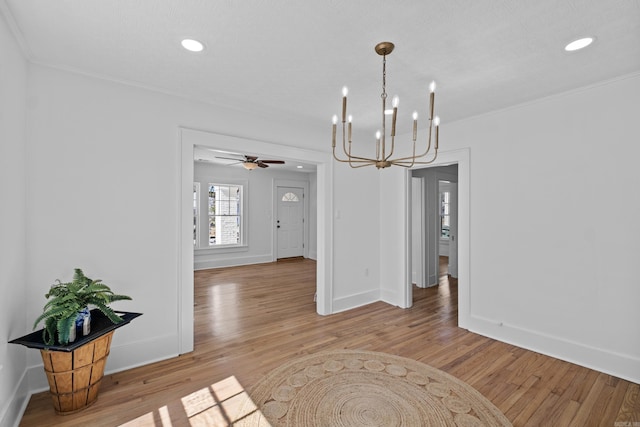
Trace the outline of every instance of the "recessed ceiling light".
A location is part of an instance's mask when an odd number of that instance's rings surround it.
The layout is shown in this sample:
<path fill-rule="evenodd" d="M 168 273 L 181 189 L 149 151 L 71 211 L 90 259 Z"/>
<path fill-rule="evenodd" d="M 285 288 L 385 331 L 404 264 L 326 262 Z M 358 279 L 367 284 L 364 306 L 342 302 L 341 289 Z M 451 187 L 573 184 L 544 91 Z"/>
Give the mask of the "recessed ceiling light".
<path fill-rule="evenodd" d="M 304 167 L 302 165 L 298 165 L 297 167 L 298 169 L 302 169 Z"/>
<path fill-rule="evenodd" d="M 566 45 L 565 48 L 566 51 L 576 51 L 584 48 L 590 45 L 594 40 L 594 38 L 590 37 L 584 37 L 586 38 L 581 38 L 573 41 Z"/>
<path fill-rule="evenodd" d="M 190 51 L 195 52 L 199 52 L 203 50 L 204 49 L 204 45 L 200 42 L 196 40 L 192 39 L 183 39 L 181 43 L 184 48 Z"/>

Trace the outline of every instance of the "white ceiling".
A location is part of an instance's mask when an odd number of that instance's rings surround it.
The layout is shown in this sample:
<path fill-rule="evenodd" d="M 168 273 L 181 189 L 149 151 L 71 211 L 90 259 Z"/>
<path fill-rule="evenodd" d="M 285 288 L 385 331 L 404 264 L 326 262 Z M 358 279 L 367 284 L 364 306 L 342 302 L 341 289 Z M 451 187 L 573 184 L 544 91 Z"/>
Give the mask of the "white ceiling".
<path fill-rule="evenodd" d="M 426 114 L 428 84 L 433 78 L 438 84 L 436 107 L 443 124 L 460 119 L 640 71 L 640 0 L 332 0 L 314 1 L 292 0 L 0 0 L 0 7 L 28 58 L 33 62 L 134 84 L 233 108 L 251 114 L 272 115 L 330 131 L 330 117 L 341 109 L 341 87 L 346 84 L 350 89 L 349 106 L 356 126 L 373 134 L 380 116 L 381 59 L 372 49 L 377 42 L 389 40 L 397 46 L 387 60 L 387 88 L 390 96 L 396 93 L 401 97 L 399 133 L 410 131 L 409 117 L 414 109 Z M 596 43 L 584 50 L 568 54 L 563 48 L 570 40 L 587 35 L 596 37 Z M 186 52 L 179 44 L 185 36 L 202 41 L 207 48 L 200 54 Z"/>

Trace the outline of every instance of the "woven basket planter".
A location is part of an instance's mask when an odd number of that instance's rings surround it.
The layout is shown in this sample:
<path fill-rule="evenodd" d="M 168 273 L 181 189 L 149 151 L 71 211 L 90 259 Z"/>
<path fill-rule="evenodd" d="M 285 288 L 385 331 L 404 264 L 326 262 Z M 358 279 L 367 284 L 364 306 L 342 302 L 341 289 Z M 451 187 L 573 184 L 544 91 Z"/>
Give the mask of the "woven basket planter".
<path fill-rule="evenodd" d="M 85 409 L 97 400 L 99 387 L 103 376 L 105 366 L 109 353 L 114 330 L 93 340 L 70 352 L 52 351 L 44 349 L 40 350 L 44 365 L 44 369 L 46 373 L 55 410 L 58 414 L 67 415 Z"/>

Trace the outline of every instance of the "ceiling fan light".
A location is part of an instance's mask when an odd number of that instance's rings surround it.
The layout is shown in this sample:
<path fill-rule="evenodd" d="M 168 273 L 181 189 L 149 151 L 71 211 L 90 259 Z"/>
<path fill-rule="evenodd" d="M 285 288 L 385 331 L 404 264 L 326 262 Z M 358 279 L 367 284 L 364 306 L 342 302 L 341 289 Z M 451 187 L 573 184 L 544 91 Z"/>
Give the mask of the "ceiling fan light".
<path fill-rule="evenodd" d="M 258 166 L 258 164 L 257 163 L 249 162 L 243 162 L 242 164 L 245 169 L 250 170 L 256 169 Z"/>

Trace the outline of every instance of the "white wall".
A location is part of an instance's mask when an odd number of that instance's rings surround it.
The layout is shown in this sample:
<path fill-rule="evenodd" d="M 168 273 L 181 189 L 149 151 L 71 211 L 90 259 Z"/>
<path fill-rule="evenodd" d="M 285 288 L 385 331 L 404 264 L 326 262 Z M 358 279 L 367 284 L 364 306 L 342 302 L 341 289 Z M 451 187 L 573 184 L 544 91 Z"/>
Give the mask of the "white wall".
<path fill-rule="evenodd" d="M 270 262 L 274 260 L 273 245 L 274 211 L 273 213 L 274 194 L 273 189 L 275 180 L 283 180 L 298 181 L 310 183 L 310 175 L 314 175 L 314 186 L 316 174 L 279 171 L 277 166 L 253 171 L 249 171 L 239 166 L 225 166 L 202 162 L 195 162 L 194 171 L 194 180 L 201 183 L 201 187 L 206 192 L 207 182 L 239 182 L 243 180 L 247 182 L 246 194 L 248 195 L 247 204 L 247 233 L 248 239 L 246 248 L 221 249 L 217 248 L 196 249 L 194 264 L 196 270 L 200 269 Z M 315 191 L 304 196 L 316 209 Z M 314 222 L 313 235 L 313 245 L 316 241 Z M 308 218 L 304 226 L 309 227 L 311 222 Z M 307 248 L 311 247 L 311 242 L 306 242 Z M 200 210 L 206 212 L 206 205 Z M 317 248 L 313 247 L 312 253 L 316 252 Z"/>
<path fill-rule="evenodd" d="M 404 168 L 396 167 L 390 167 L 379 171 L 379 189 L 380 195 L 378 209 L 380 213 L 379 220 L 379 239 L 381 243 L 378 247 L 378 253 L 380 273 L 380 296 L 381 300 L 396 306 L 407 308 L 413 304 L 405 288 L 410 285 L 409 266 L 409 255 L 411 242 L 410 237 L 410 214 L 402 209 L 409 204 L 408 195 L 403 189 L 408 187 L 410 179 Z"/>
<path fill-rule="evenodd" d="M 521 106 L 442 126 L 440 147 L 447 150 L 470 147 L 470 274 L 469 329 L 476 332 L 640 383 L 640 291 L 637 262 L 640 257 L 640 200 L 637 195 L 640 130 L 636 124 L 640 94 L 640 76 L 636 75 Z M 398 251 L 406 242 L 398 238 L 393 245 Z M 402 212 L 394 216 L 402 221 Z"/>
<path fill-rule="evenodd" d="M 0 13 L 0 293 L 0 426 L 11 426 L 25 404 L 28 391 L 22 379 L 25 372 L 27 348 L 6 342 L 30 332 L 31 325 L 24 309 L 27 299 L 26 255 L 25 224 L 26 211 L 25 192 L 26 187 L 25 140 L 24 134 L 25 124 L 27 73 L 27 64 L 2 15 Z"/>
<path fill-rule="evenodd" d="M 305 123 L 277 122 L 271 117 L 254 117 L 248 122 L 242 113 L 129 86 L 31 64 L 28 90 L 27 173 L 31 177 L 27 199 L 28 261 L 26 319 L 33 319 L 40 313 L 45 300 L 43 296 L 55 279 L 68 279 L 74 267 L 82 267 L 90 277 L 101 278 L 115 290 L 133 296 L 133 301 L 119 302 L 115 308 L 143 312 L 143 316 L 116 333 L 107 367 L 107 373 L 177 355 L 180 347 L 178 330 L 180 326 L 176 297 L 179 293 L 179 238 L 178 221 L 180 213 L 180 127 L 206 130 L 220 134 L 239 134 L 246 138 L 315 150 L 329 146 L 330 130 Z M 377 226 L 377 185 L 363 175 L 339 172 L 333 200 L 345 214 L 335 234 L 340 241 L 335 247 L 345 248 L 336 258 L 333 278 L 339 283 L 330 293 L 340 300 L 338 307 L 349 308 L 361 302 L 377 299 L 379 280 L 375 263 L 378 245 Z M 46 388 L 46 381 L 37 352 L 28 352 L 28 364 L 32 389 Z M 333 248 L 321 247 L 322 252 L 331 256 Z M 364 204 L 357 198 L 361 195 L 368 197 Z M 353 253 L 360 261 L 353 264 Z M 354 295 L 368 297 L 352 299 Z M 363 275 L 368 266 L 369 276 Z"/>
<path fill-rule="evenodd" d="M 375 167 L 352 169 L 346 164 L 336 163 L 334 167 L 334 260 L 333 313 L 380 300 L 379 277 L 379 248 L 383 241 L 379 232 L 379 211 L 380 195 L 378 190 L 379 172 Z"/>

